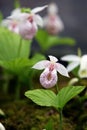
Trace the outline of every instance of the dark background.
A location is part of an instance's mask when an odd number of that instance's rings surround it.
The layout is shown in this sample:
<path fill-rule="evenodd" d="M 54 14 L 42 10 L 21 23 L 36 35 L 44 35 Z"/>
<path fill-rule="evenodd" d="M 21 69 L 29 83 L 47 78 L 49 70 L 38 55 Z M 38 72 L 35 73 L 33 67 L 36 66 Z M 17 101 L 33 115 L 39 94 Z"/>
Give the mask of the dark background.
<path fill-rule="evenodd" d="M 71 37 L 76 39 L 77 43 L 74 47 L 70 46 L 59 46 L 51 48 L 48 52 L 48 53 L 56 55 L 56 52 L 60 55 L 68 54 L 73 53 L 77 53 L 77 48 L 80 47 L 82 51 L 82 53 L 87 53 L 87 0 L 56 0 L 52 1 L 48 0 L 20 0 L 21 6 L 24 7 L 28 7 L 33 8 L 38 6 L 42 6 L 50 3 L 51 2 L 56 2 L 59 8 L 59 14 L 64 23 L 65 28 L 63 32 L 59 35 L 62 36 L 66 36 Z M 10 15 L 10 13 L 14 8 L 14 0 L 0 0 L 0 9 L 5 17 L 9 15 Z M 35 42 L 33 45 L 33 51 L 39 51 L 38 46 Z M 46 10 L 39 13 L 43 16 L 44 16 L 46 12 Z"/>

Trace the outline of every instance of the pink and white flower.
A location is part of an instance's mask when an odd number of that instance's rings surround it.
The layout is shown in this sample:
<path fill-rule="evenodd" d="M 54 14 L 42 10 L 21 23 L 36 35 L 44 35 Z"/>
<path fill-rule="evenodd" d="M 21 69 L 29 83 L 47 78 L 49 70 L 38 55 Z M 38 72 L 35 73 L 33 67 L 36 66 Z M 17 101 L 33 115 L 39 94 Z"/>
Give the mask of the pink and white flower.
<path fill-rule="evenodd" d="M 44 26 L 48 32 L 49 33 L 54 35 L 59 33 L 60 32 L 64 29 L 64 26 L 62 21 L 59 16 L 57 12 L 58 12 L 58 9 L 55 3 L 51 3 L 48 7 L 48 14 L 44 19 Z"/>
<path fill-rule="evenodd" d="M 53 56 L 49 56 L 50 60 L 43 60 L 35 64 L 32 68 L 40 70 L 45 69 L 41 74 L 40 77 L 40 81 L 41 85 L 45 88 L 50 88 L 56 85 L 58 79 L 57 72 L 58 72 L 62 75 L 68 77 L 69 77 L 67 70 L 62 64 L 56 62 L 59 60 L 57 58 Z"/>
<path fill-rule="evenodd" d="M 6 19 L 2 20 L 2 21 L 1 25 L 8 28 L 10 31 L 17 33 L 19 33 L 19 25 L 21 21 L 20 16 L 22 15 L 21 11 L 22 10 L 18 8 L 14 10 L 13 10 L 10 16 L 9 15 Z"/>
<path fill-rule="evenodd" d="M 62 57 L 61 60 L 67 61 L 70 62 L 67 67 L 68 72 L 72 71 L 74 69 L 79 66 L 78 75 L 80 78 L 87 78 L 87 55 L 86 54 L 82 56 L 81 57 L 76 55 L 67 55 Z"/>
<path fill-rule="evenodd" d="M 46 5 L 47 6 L 39 7 L 35 8 L 30 11 L 29 13 L 23 12 L 21 12 L 21 9 L 16 9 L 13 11 L 12 11 L 11 15 L 4 20 L 2 22 L 2 26 L 4 26 L 8 28 L 10 30 L 21 35 L 24 39 L 32 39 L 35 35 L 38 29 L 38 26 L 42 27 L 43 25 L 43 21 L 40 15 L 36 14 L 39 12 L 43 10 L 48 6 Z"/>
<path fill-rule="evenodd" d="M 23 38 L 27 39 L 31 39 L 35 36 L 38 29 L 38 26 L 42 27 L 43 25 L 43 21 L 40 15 L 36 14 L 36 13 L 41 11 L 47 7 L 48 6 L 42 6 L 44 7 L 39 7 L 35 8 L 32 10 L 31 11 L 28 15 L 28 13 L 24 13 L 24 17 L 23 15 L 24 18 L 19 27 L 19 33 Z"/>

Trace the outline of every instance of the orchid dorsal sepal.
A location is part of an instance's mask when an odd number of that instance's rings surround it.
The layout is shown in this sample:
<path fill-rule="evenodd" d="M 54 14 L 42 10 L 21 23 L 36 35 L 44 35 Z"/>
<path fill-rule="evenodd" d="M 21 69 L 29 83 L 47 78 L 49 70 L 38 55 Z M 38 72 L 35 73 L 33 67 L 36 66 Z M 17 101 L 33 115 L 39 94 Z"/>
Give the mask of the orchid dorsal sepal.
<path fill-rule="evenodd" d="M 34 14 L 39 12 L 43 10 L 49 6 L 47 5 L 41 7 L 37 7 L 31 10 L 32 14 L 33 12 Z"/>
<path fill-rule="evenodd" d="M 50 60 L 50 61 L 54 62 L 54 63 L 58 61 L 59 60 L 55 57 L 50 55 L 48 56 Z"/>

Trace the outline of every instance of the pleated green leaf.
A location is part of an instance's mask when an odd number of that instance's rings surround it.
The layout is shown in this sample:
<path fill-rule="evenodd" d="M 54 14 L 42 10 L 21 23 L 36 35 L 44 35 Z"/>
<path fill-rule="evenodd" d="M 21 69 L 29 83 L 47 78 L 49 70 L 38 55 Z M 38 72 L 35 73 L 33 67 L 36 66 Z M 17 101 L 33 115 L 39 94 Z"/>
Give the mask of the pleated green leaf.
<path fill-rule="evenodd" d="M 53 91 L 49 90 L 39 89 L 35 89 L 37 90 L 30 90 L 26 92 L 25 93 L 26 98 L 27 97 L 37 104 L 41 106 L 54 106 L 55 102 L 54 102 L 56 97 L 55 93 Z"/>
<path fill-rule="evenodd" d="M 21 57 L 17 58 L 16 58 L 12 60 L 0 60 L 0 66 L 12 73 L 17 74 L 17 75 L 21 73 L 25 73 L 25 71 L 27 71 L 31 69 L 34 64 L 41 60 L 45 59 L 45 56 L 42 55 L 38 53 L 39 54 L 35 54 L 32 58 L 28 59 L 30 58 L 19 58 Z"/>
<path fill-rule="evenodd" d="M 61 89 L 57 95 L 56 100 L 55 98 L 56 103 L 55 107 L 60 108 L 62 109 L 68 101 L 69 101 L 74 97 L 84 90 L 85 87 L 83 86 L 67 86 L 69 87 L 65 87 Z"/>
<path fill-rule="evenodd" d="M 5 28 L 0 27 L 0 60 L 6 60 L 4 61 L 8 60 L 6 61 L 11 60 L 21 57 L 19 58 L 27 58 L 30 54 L 31 41 L 26 40 L 22 39 L 21 38 L 18 34 L 16 34 L 10 31 Z M 21 43 L 21 48 L 20 46 Z"/>

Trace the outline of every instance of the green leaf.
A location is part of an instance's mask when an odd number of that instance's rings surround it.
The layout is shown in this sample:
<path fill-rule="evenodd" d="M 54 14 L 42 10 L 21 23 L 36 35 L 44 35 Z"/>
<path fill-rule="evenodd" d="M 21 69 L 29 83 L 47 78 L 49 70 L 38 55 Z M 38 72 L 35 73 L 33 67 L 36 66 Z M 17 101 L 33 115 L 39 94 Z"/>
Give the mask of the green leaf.
<path fill-rule="evenodd" d="M 44 55 L 42 55 L 38 53 L 39 54 L 35 54 L 32 58 L 28 59 L 30 58 L 16 58 L 12 60 L 0 60 L 0 66 L 7 70 L 7 71 L 18 75 L 19 74 L 26 73 L 27 70 L 28 71 L 29 71 L 35 63 L 36 63 L 41 60 L 45 59 Z M 30 73 L 28 72 L 27 72 L 27 74 Z"/>
<path fill-rule="evenodd" d="M 36 55 L 35 53 L 31 59 L 31 66 L 32 66 L 38 62 L 38 61 L 45 60 L 47 58 L 45 56 L 39 53 L 36 53 Z"/>
<path fill-rule="evenodd" d="M 7 61 L 0 61 L 0 66 L 1 66 L 5 69 L 12 73 L 17 74 L 18 74 L 22 73 L 24 69 L 28 66 L 29 67 L 30 66 L 30 62 L 29 59 L 23 58 L 18 58 L 13 60 Z"/>
<path fill-rule="evenodd" d="M 77 77 L 80 77 L 78 75 L 79 67 L 81 66 L 76 67 L 76 68 L 72 70 L 73 75 Z"/>
<path fill-rule="evenodd" d="M 31 99 L 32 101 L 41 106 L 54 106 L 54 101 L 56 97 L 55 93 L 50 90 L 38 89 L 34 90 L 32 90 L 25 92 L 25 96 Z"/>
<path fill-rule="evenodd" d="M 62 109 L 68 101 L 69 101 L 74 97 L 80 93 L 80 92 L 84 90 L 85 87 L 83 86 L 69 86 L 62 88 L 57 95 L 56 100 L 55 98 L 56 103 L 55 107 Z"/>
<path fill-rule="evenodd" d="M 22 39 L 21 41 L 21 37 L 17 34 L 14 33 L 10 31 L 5 28 L 0 28 L 0 60 L 4 60 L 4 61 L 8 60 L 6 61 L 11 60 L 18 58 L 28 58 L 30 54 L 31 42 L 31 41 L 26 40 Z M 21 43 L 21 48 L 20 46 Z"/>
<path fill-rule="evenodd" d="M 53 130 L 53 120 L 51 118 L 46 125 L 45 128 L 47 130 Z"/>
<path fill-rule="evenodd" d="M 72 38 L 66 37 L 61 37 L 49 35 L 45 30 L 40 30 L 37 32 L 36 39 L 38 42 L 38 43 L 43 51 L 47 50 L 51 47 L 57 45 L 73 45 L 77 42 Z"/>

